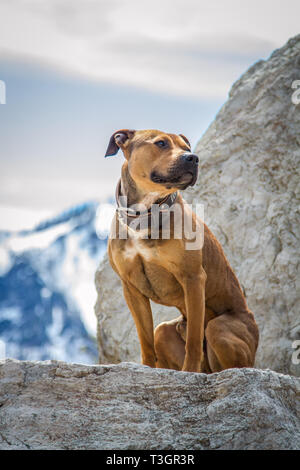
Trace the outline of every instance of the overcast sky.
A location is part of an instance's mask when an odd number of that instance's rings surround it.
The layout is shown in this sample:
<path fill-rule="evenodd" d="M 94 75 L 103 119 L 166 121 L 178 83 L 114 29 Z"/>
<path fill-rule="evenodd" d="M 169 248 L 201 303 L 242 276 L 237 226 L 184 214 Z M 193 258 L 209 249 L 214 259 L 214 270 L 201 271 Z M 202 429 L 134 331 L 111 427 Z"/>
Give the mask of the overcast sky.
<path fill-rule="evenodd" d="M 142 128 L 152 127 L 168 131 L 186 134 L 195 145 L 224 101 L 233 82 L 257 60 L 267 58 L 274 49 L 280 47 L 291 37 L 299 33 L 300 0 L 211 0 L 207 1 L 193 0 L 0 0 L 0 80 L 6 81 L 7 103 L 0 106 L 0 205 L 54 211 L 84 200 L 102 198 L 113 194 L 122 161 L 121 156 L 104 160 L 103 155 L 108 139 L 113 131 L 121 127 Z"/>

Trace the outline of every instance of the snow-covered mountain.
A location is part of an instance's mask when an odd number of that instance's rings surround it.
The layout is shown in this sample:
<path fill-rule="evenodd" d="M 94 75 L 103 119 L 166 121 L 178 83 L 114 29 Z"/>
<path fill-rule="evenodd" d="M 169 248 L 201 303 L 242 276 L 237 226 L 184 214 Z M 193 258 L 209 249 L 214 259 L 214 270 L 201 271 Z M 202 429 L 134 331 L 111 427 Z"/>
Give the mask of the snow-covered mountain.
<path fill-rule="evenodd" d="M 68 361 L 91 363 L 97 362 L 96 330 L 96 321 L 93 308 L 96 300 L 96 291 L 94 285 L 94 273 L 106 249 L 107 239 L 107 220 L 104 221 L 104 232 L 101 228 L 102 218 L 108 214 L 107 207 L 103 212 L 103 206 L 95 202 L 88 202 L 74 207 L 50 219 L 40 223 L 31 230 L 13 231 L 0 231 L 0 341 L 7 357 L 32 360 L 58 359 Z"/>

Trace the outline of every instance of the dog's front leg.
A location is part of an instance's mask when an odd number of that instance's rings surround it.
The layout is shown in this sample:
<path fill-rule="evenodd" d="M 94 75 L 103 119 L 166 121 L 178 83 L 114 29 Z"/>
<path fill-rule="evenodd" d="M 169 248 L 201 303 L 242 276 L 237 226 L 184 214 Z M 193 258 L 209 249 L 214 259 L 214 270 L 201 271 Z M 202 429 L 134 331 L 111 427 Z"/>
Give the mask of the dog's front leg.
<path fill-rule="evenodd" d="M 205 318 L 205 287 L 206 275 L 203 269 L 200 274 L 197 276 L 185 279 L 182 285 L 184 291 L 187 321 L 186 344 L 185 360 L 182 369 L 183 371 L 196 372 L 201 372 L 201 366 L 203 359 L 204 320 Z"/>
<path fill-rule="evenodd" d="M 125 299 L 133 317 L 136 327 L 141 347 L 142 364 L 147 365 L 154 368 L 156 363 L 156 358 L 154 346 L 153 318 L 149 299 L 139 292 L 135 287 L 128 283 L 122 282 Z"/>

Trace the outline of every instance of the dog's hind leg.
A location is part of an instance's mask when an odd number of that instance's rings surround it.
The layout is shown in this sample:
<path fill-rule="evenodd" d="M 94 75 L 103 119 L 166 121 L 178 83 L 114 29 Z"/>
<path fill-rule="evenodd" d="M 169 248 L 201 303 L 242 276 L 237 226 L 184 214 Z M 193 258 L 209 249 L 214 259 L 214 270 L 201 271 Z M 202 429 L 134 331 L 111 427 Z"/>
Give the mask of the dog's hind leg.
<path fill-rule="evenodd" d="M 181 316 L 173 320 L 161 323 L 156 328 L 154 332 L 154 341 L 157 360 L 156 365 L 157 368 L 161 368 L 181 370 L 184 362 L 186 341 L 186 328 L 187 326 L 186 321 L 182 315 Z M 201 365 L 201 372 L 206 373 L 210 373 L 211 371 L 208 361 L 206 350 L 206 341 L 204 338 L 204 353 Z"/>
<path fill-rule="evenodd" d="M 253 367 L 258 343 L 258 329 L 253 316 L 249 311 L 241 314 L 225 313 L 210 321 L 207 326 L 205 332 L 206 343 L 208 360 L 210 368 L 212 372 L 218 372 L 222 370 L 230 368 Z"/>
<path fill-rule="evenodd" d="M 157 368 L 161 368 L 181 370 L 184 362 L 185 354 L 185 342 L 178 331 L 178 325 L 182 319 L 181 315 L 180 317 L 170 321 L 163 322 L 156 327 L 154 333 L 154 341 L 157 360 L 156 365 Z"/>

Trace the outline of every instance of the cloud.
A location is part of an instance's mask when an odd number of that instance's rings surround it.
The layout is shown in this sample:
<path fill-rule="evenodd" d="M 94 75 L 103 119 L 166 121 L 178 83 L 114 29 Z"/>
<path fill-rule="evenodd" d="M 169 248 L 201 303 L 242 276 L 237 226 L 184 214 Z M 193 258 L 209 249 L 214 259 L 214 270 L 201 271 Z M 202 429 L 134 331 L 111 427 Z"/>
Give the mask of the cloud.
<path fill-rule="evenodd" d="M 103 200 L 113 195 L 116 178 L 106 173 L 105 178 L 99 177 L 99 181 L 83 179 L 64 179 L 52 180 L 42 176 L 38 179 L 22 177 L 22 176 L 14 180 L 10 178 L 2 181 L 1 182 L 0 194 L 1 206 L 5 206 L 22 207 L 26 208 L 33 207 L 39 210 L 56 210 L 62 204 L 57 202 L 63 201 L 64 208 L 89 200 Z"/>
<path fill-rule="evenodd" d="M 233 81 L 256 60 L 266 56 L 276 47 L 280 46 L 291 36 L 297 33 L 300 5 L 298 1 L 288 0 L 283 7 L 280 0 L 253 0 L 249 1 L 227 0 L 206 2 L 193 0 L 153 0 L 149 2 L 142 0 L 98 0 L 2 0 L 0 7 L 1 26 L 0 31 L 0 54 L 7 56 L 11 55 L 24 57 L 54 66 L 68 73 L 80 75 L 92 80 L 133 85 L 138 87 L 171 94 L 201 98 L 224 98 Z"/>

